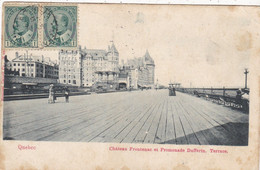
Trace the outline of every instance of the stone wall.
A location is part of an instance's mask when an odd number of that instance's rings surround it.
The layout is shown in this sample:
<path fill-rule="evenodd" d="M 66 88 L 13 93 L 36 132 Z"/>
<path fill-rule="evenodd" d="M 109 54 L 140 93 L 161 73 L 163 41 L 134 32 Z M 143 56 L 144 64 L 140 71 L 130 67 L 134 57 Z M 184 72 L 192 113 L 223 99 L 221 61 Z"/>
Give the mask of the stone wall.
<path fill-rule="evenodd" d="M 28 77 L 12 76 L 5 76 L 5 82 L 12 83 L 39 83 L 37 84 L 41 83 L 46 84 L 53 83 L 53 84 L 57 83 L 57 79 L 44 78 L 34 77 L 36 78 Z"/>

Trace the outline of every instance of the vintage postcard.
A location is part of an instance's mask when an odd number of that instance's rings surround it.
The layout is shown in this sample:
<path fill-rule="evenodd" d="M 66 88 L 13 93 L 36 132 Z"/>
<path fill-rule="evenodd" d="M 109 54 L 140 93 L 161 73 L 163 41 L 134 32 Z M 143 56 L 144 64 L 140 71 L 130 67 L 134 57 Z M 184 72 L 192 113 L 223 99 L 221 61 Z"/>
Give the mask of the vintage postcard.
<path fill-rule="evenodd" d="M 258 169 L 259 153 L 259 99 L 260 31 L 260 8 L 247 6 L 211 6 L 165 5 L 103 4 L 69 3 L 43 3 L 9 2 L 2 5 L 2 64 L 1 103 L 2 133 L 0 147 L 0 169 L 150 169 Z"/>

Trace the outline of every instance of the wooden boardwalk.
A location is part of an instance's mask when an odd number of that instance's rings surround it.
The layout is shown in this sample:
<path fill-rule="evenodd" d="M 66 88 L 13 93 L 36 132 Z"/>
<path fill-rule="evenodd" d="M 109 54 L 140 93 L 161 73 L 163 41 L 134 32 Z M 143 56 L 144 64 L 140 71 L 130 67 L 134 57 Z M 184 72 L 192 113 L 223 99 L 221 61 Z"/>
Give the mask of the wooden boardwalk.
<path fill-rule="evenodd" d="M 40 99 L 17 101 L 8 101 L 4 103 L 4 137 L 16 140 L 51 141 L 73 141 L 96 142 L 131 143 L 153 143 L 209 145 L 248 145 L 248 115 L 230 108 L 210 102 L 200 98 L 177 92 L 177 96 L 168 96 L 168 90 L 149 90 L 147 91 L 139 91 L 80 96 L 74 96 L 70 98 L 70 103 L 65 103 L 63 98 L 59 98 L 56 104 L 47 104 L 47 99 Z"/>

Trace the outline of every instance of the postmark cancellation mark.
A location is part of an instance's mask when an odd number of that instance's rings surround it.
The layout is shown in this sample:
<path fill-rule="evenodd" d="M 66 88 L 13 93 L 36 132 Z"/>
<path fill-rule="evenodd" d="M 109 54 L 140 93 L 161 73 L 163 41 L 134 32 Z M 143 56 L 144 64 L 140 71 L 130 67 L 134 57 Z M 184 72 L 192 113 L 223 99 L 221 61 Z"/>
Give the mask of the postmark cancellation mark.
<path fill-rule="evenodd" d="M 44 18 L 43 23 L 44 25 L 43 30 L 43 41 L 44 47 L 76 47 L 77 45 L 77 6 L 44 6 L 43 13 Z"/>

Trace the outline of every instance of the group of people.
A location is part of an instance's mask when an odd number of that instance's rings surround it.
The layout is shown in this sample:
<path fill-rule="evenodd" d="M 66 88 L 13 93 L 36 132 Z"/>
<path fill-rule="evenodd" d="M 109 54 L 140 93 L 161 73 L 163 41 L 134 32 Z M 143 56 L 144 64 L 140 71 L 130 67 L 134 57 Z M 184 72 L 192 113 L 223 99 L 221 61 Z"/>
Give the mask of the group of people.
<path fill-rule="evenodd" d="M 171 84 L 169 84 L 169 89 L 168 87 L 169 91 L 169 96 L 176 96 L 176 91 L 175 87 Z"/>
<path fill-rule="evenodd" d="M 55 103 L 55 101 L 57 98 L 55 92 L 54 86 L 55 85 L 51 84 L 49 90 L 49 94 L 48 103 Z M 64 90 L 64 95 L 66 103 L 70 102 L 69 101 L 69 90 L 67 86 L 66 85 L 64 89 L 63 92 Z"/>

